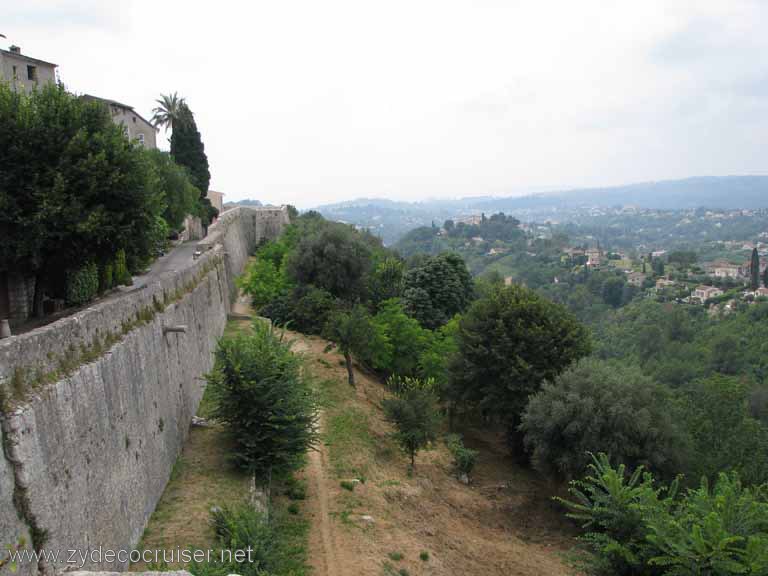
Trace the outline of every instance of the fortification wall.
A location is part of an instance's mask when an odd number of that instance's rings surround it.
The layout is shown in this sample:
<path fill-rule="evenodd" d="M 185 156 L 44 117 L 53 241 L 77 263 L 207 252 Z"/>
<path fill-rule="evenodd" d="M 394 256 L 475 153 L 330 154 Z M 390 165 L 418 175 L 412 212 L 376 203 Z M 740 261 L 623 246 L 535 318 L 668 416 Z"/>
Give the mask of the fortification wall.
<path fill-rule="evenodd" d="M 8 560 L 8 550 L 31 551 L 31 539 L 28 527 L 20 516 L 15 507 L 13 501 L 15 487 L 14 472 L 8 461 L 0 456 L 0 547 L 0 564 L 7 563 L 4 567 L 0 568 L 0 573 L 11 572 L 12 568 Z M 29 576 L 36 573 L 37 567 L 33 565 L 19 565 L 15 567 L 16 571 L 15 576 Z M 0 428 L 0 451 L 5 438 Z"/>
<path fill-rule="evenodd" d="M 230 282 L 230 295 L 233 299 L 237 292 L 234 280 L 239 273 L 243 270 L 251 252 L 248 247 L 258 246 L 262 240 L 276 237 L 289 222 L 289 218 L 287 210 L 283 208 L 268 208 L 250 209 L 242 207 L 224 212 L 214 225 L 210 227 L 206 238 L 199 244 L 204 249 L 220 244 L 224 247 L 228 269 L 228 278 Z"/>
<path fill-rule="evenodd" d="M 135 547 L 163 491 L 203 392 L 203 375 L 211 369 L 215 344 L 224 329 L 234 287 L 234 276 L 242 271 L 249 254 L 261 239 L 278 235 L 287 221 L 286 211 L 240 208 L 227 213 L 210 229 L 203 255 L 186 269 L 168 274 L 138 290 L 98 304 L 78 314 L 29 333 L 0 341 L 0 374 L 5 391 L 22 387 L 23 399 L 7 402 L 2 419 L 5 451 L 0 461 L 0 545 L 18 541 L 19 534 L 34 534 L 35 545 L 54 550 L 107 548 L 128 550 Z M 113 564 L 87 564 L 85 568 L 114 570 L 126 567 Z M 184 334 L 164 329 L 184 325 Z"/>

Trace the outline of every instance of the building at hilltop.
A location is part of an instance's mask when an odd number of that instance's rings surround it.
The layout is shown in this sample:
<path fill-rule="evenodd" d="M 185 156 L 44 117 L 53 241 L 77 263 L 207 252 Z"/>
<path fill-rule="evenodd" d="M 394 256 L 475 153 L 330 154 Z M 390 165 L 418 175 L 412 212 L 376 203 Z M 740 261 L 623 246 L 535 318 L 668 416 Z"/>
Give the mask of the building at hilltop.
<path fill-rule="evenodd" d="M 0 80 L 7 82 L 16 90 L 30 91 L 47 83 L 55 82 L 57 64 L 30 57 L 22 53 L 19 46 L 13 45 L 7 50 L 0 49 Z"/>
<path fill-rule="evenodd" d="M 138 142 L 147 149 L 156 149 L 156 137 L 158 129 L 142 116 L 131 106 L 114 100 L 102 98 L 90 95 L 83 95 L 82 99 L 101 103 L 107 108 L 114 123 L 120 125 L 125 129 L 127 137 L 131 140 Z"/>

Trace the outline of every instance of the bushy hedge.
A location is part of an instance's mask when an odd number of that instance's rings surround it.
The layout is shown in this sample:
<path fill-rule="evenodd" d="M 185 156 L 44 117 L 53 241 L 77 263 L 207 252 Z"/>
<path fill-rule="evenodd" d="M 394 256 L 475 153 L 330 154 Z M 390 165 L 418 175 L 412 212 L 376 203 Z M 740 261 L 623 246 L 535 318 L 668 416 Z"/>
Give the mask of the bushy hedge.
<path fill-rule="evenodd" d="M 99 278 L 98 269 L 95 263 L 89 262 L 79 269 L 67 273 L 66 286 L 66 300 L 68 304 L 75 305 L 81 305 L 90 301 L 98 294 L 99 288 Z"/>
<path fill-rule="evenodd" d="M 291 352 L 289 343 L 284 341 L 268 324 L 256 321 L 251 334 L 244 334 L 220 340 L 215 355 L 215 367 L 207 377 L 215 405 L 214 416 L 228 425 L 235 440 L 234 459 L 238 465 L 265 479 L 273 472 L 292 468 L 316 441 L 315 423 L 316 407 L 309 384 L 301 372 L 300 359 Z"/>

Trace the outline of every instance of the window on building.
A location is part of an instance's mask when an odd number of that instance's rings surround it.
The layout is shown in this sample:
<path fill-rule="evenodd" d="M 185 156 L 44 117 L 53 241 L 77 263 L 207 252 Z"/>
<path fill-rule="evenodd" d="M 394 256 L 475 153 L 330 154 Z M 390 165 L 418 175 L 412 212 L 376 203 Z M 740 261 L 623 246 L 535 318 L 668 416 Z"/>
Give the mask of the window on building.
<path fill-rule="evenodd" d="M 18 77 L 17 73 L 17 69 L 16 65 L 13 65 L 12 70 L 13 75 L 13 79 L 16 80 Z"/>
<path fill-rule="evenodd" d="M 136 123 L 136 118 L 134 115 L 132 118 L 133 123 Z"/>
<path fill-rule="evenodd" d="M 38 79 L 37 76 L 37 67 L 32 65 L 28 65 L 27 68 L 27 72 L 28 80 L 36 81 Z"/>
<path fill-rule="evenodd" d="M 140 133 L 137 135 L 137 139 L 142 146 L 145 146 L 145 138 L 144 134 Z"/>

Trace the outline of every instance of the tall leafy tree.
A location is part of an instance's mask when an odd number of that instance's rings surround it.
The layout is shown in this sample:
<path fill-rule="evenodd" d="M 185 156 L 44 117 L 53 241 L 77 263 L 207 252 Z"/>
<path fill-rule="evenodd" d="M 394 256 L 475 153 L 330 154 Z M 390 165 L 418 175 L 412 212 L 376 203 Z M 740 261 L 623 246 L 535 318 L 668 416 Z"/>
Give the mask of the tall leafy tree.
<path fill-rule="evenodd" d="M 67 271 L 81 269 L 89 260 L 101 265 L 114 259 L 119 251 L 124 250 L 129 268 L 138 269 L 147 262 L 166 231 L 162 218 L 165 205 L 159 180 L 147 153 L 127 140 L 121 127 L 114 124 L 103 106 L 71 95 L 60 85 L 50 85 L 29 94 L 14 91 L 0 83 L 0 256 L 0 268 L 36 276 L 35 311 L 41 313 L 43 292 L 63 297 Z"/>
<path fill-rule="evenodd" d="M 402 304 L 399 299 L 391 299 L 382 303 L 373 321 L 378 330 L 385 337 L 385 344 L 381 347 L 380 356 L 382 363 L 381 368 L 390 373 L 402 376 L 415 376 L 418 370 L 420 356 L 429 344 L 429 331 L 421 327 L 418 322 L 404 312 Z"/>
<path fill-rule="evenodd" d="M 200 208 L 199 215 L 206 226 L 219 214 L 206 197 L 210 182 L 210 174 L 208 161 L 200 133 L 198 129 L 192 111 L 183 100 L 179 105 L 178 117 L 173 124 L 173 131 L 170 142 L 171 143 L 170 152 L 175 161 L 188 169 L 192 183 L 200 192 L 199 204 Z"/>
<path fill-rule="evenodd" d="M 757 248 L 753 248 L 751 256 L 750 269 L 750 288 L 753 290 L 757 290 L 760 285 L 760 260 Z"/>
<path fill-rule="evenodd" d="M 165 208 L 163 213 L 163 217 L 171 230 L 180 230 L 187 215 L 195 213 L 198 205 L 199 193 L 198 189 L 193 186 L 185 169 L 175 163 L 167 153 L 159 150 L 149 150 L 147 152 L 159 179 L 159 183 L 164 195 Z"/>
<path fill-rule="evenodd" d="M 589 334 L 564 307 L 547 300 L 526 288 L 514 285 L 498 290 L 475 302 L 461 319 L 457 336 L 459 349 L 450 368 L 451 380 L 449 395 L 454 402 L 476 408 L 485 414 L 506 424 L 515 455 L 521 457 L 524 453 L 521 436 L 517 431 L 522 413 L 531 394 L 537 392 L 545 381 L 554 379 L 573 362 L 589 354 L 591 348 Z"/>

